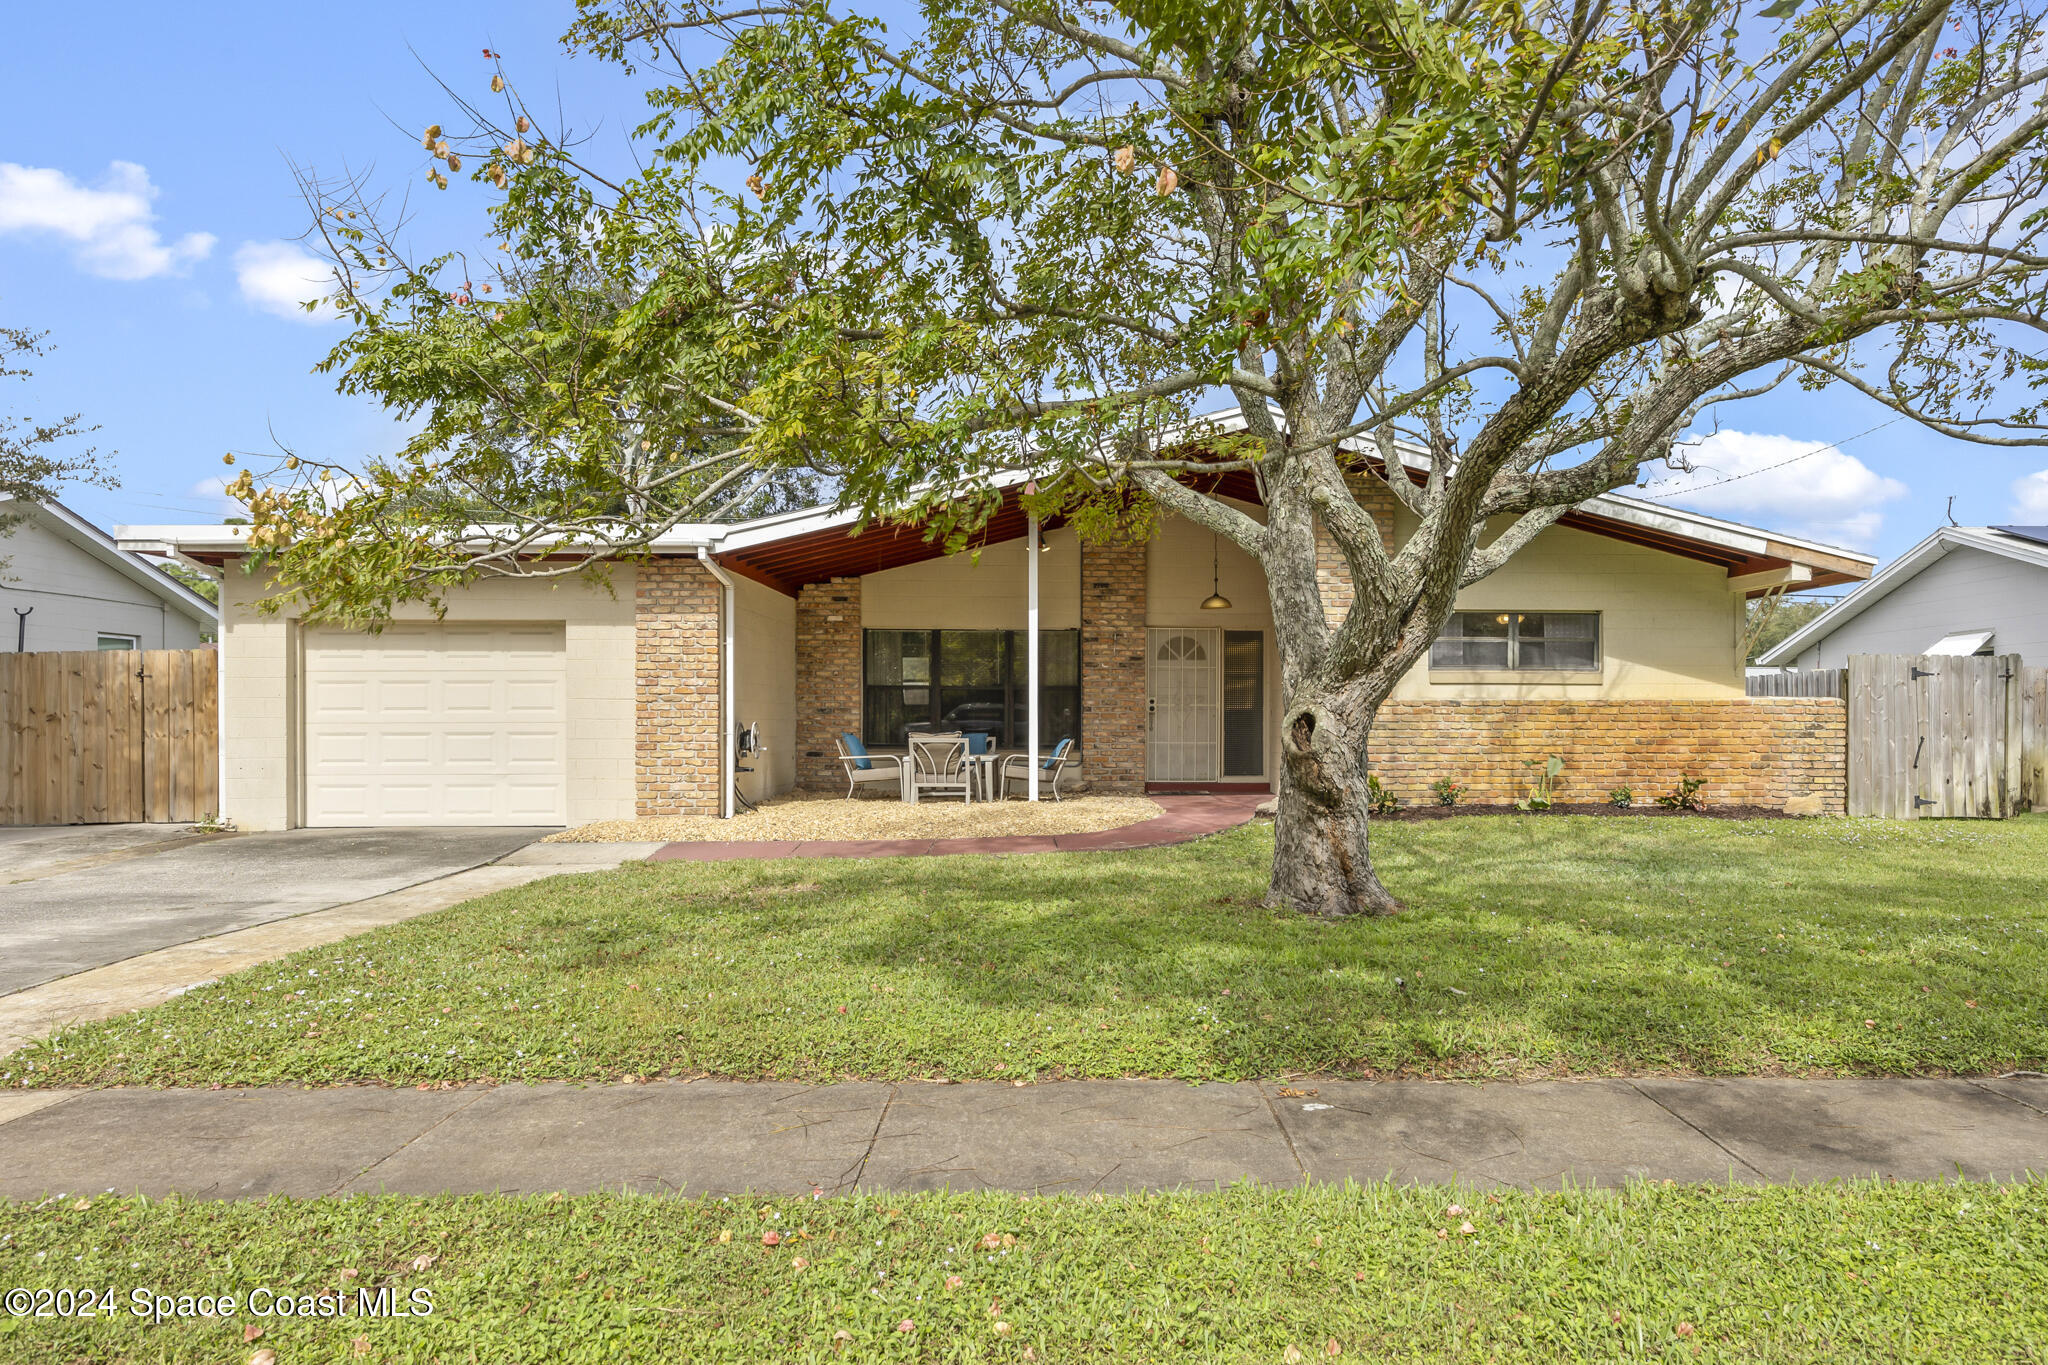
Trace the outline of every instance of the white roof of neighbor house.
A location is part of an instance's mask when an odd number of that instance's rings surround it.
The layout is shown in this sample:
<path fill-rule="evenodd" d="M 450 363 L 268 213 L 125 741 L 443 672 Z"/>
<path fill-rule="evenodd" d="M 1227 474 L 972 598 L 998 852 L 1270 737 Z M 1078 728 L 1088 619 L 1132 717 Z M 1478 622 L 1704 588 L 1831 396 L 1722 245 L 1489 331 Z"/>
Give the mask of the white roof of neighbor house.
<path fill-rule="evenodd" d="M 215 605 L 145 560 L 108 533 L 59 502 L 53 501 L 21 504 L 29 518 L 165 602 L 170 607 L 193 619 L 210 623 L 219 620 Z M 0 499 L 0 504 L 15 507 L 12 499 Z"/>
<path fill-rule="evenodd" d="M 1937 529 L 1825 612 L 1759 658 L 1760 663 L 1771 664 L 1794 661 L 1801 652 L 1869 609 L 1932 563 L 1958 548 L 1978 550 L 2048 569 L 2048 540 L 2021 533 L 2043 531 L 2048 528 L 1947 526 Z"/>

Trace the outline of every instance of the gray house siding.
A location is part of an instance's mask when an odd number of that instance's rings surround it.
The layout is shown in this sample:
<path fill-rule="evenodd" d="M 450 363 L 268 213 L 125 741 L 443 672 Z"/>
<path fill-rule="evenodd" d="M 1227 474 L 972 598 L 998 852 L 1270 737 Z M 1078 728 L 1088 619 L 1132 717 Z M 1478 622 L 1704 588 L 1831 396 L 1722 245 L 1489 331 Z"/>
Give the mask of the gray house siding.
<path fill-rule="evenodd" d="M 1945 635 L 1968 630 L 1995 630 L 1992 646 L 1998 654 L 2020 653 L 2029 664 L 2048 665 L 2048 569 L 1971 548 L 1957 546 L 1800 654 L 1800 668 L 1845 668 L 1848 655 L 1862 653 L 1920 653 Z"/>
<path fill-rule="evenodd" d="M 211 623 L 202 623 L 34 520 L 17 523 L 0 542 L 0 651 L 13 652 L 19 638 L 28 652 L 94 650 L 102 633 L 134 636 L 142 649 L 196 647 Z M 17 612 L 32 608 L 24 621 Z"/>

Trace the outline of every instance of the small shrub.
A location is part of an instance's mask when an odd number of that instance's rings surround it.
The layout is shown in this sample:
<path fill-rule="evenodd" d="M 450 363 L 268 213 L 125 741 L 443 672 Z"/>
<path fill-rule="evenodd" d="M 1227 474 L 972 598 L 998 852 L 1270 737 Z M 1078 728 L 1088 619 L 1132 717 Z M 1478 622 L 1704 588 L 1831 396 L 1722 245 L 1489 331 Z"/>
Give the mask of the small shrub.
<path fill-rule="evenodd" d="M 1556 754 L 1543 760 L 1529 759 L 1524 761 L 1524 766 L 1536 770 L 1531 779 L 1529 794 L 1514 803 L 1516 808 L 1526 812 L 1547 811 L 1553 803 L 1555 783 L 1564 766 L 1563 760 Z"/>
<path fill-rule="evenodd" d="M 1668 809 L 1697 811 L 1705 808 L 1705 801 L 1699 794 L 1705 783 L 1704 779 L 1687 776 L 1682 776 L 1676 789 L 1655 799 L 1658 806 Z"/>
<path fill-rule="evenodd" d="M 1448 807 L 1456 806 L 1468 788 L 1454 779 L 1446 777 L 1434 781 L 1430 786 L 1430 790 L 1434 796 L 1438 805 Z"/>
<path fill-rule="evenodd" d="M 1372 816 L 1386 816 L 1392 814 L 1400 804 L 1399 798 L 1374 774 L 1368 774 L 1368 810 Z"/>
<path fill-rule="evenodd" d="M 1637 792 L 1630 786 L 1619 786 L 1610 790 L 1607 795 L 1608 804 L 1618 808 L 1629 808 L 1635 804 Z"/>

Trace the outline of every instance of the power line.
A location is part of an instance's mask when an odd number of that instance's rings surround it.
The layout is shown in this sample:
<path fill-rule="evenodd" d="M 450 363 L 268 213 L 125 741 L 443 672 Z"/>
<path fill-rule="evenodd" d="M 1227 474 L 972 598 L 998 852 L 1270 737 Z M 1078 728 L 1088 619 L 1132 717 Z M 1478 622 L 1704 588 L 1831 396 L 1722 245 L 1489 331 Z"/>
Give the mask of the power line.
<path fill-rule="evenodd" d="M 1905 419 L 1901 414 L 1842 440 L 1819 443 L 1812 449 L 1768 465 L 1679 490 L 1640 494 L 1647 500 L 1665 500 L 1733 482 L 1784 467 L 1831 449 L 1836 449 Z"/>

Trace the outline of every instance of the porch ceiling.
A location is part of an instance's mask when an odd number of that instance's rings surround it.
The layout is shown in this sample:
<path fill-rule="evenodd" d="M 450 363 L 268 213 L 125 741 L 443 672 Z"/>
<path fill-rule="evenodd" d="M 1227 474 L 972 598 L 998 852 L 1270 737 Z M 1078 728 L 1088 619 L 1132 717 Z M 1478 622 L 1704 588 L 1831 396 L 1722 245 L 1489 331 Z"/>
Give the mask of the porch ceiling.
<path fill-rule="evenodd" d="M 716 555 L 720 565 L 793 597 L 803 585 L 833 578 L 863 575 L 945 556 L 943 543 L 928 539 L 922 526 L 874 526 L 863 531 L 841 526 L 800 533 L 782 539 Z M 1024 537 L 1029 525 L 1016 490 L 1007 490 L 1000 509 L 969 543 L 970 549 Z"/>

